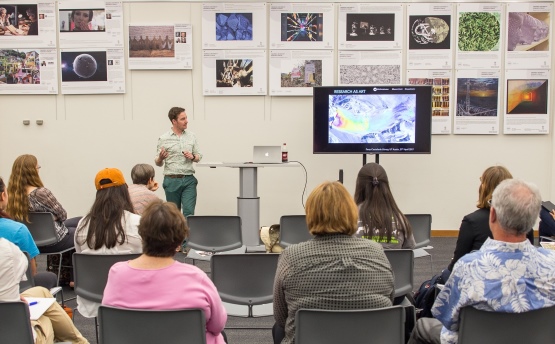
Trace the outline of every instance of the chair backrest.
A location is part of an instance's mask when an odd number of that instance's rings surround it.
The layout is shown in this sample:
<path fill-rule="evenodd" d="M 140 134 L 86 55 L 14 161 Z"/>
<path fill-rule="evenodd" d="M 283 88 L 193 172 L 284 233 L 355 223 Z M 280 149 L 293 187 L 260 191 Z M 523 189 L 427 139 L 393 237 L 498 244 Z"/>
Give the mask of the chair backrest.
<path fill-rule="evenodd" d="M 295 344 L 334 344 L 338 343 L 361 344 L 381 343 L 396 344 L 404 344 L 404 336 L 405 310 L 401 305 L 384 308 L 363 310 L 329 310 L 301 309 L 297 311 L 295 319 Z"/>
<path fill-rule="evenodd" d="M 404 249 L 385 249 L 384 251 L 392 267 L 394 274 L 394 285 L 395 291 L 394 296 L 397 297 L 413 292 L 414 276 L 414 254 L 412 250 Z"/>
<path fill-rule="evenodd" d="M 555 339 L 555 326 L 551 326 L 549 321 L 555 318 L 555 306 L 521 313 L 504 313 L 479 310 L 471 306 L 462 308 L 460 315 L 459 337 L 458 344 L 518 344 L 522 343 L 535 344 L 553 343 Z"/>
<path fill-rule="evenodd" d="M 415 249 L 416 249 L 428 246 L 430 244 L 431 232 L 431 228 L 432 218 L 431 214 L 405 214 L 406 217 L 410 224 L 412 228 L 416 244 Z"/>
<path fill-rule="evenodd" d="M 57 243 L 58 241 L 53 215 L 49 212 L 29 212 L 29 222 L 23 221 L 23 222 L 28 228 L 37 246 L 38 247 L 52 245 Z"/>
<path fill-rule="evenodd" d="M 75 294 L 88 300 L 100 303 L 102 300 L 104 289 L 106 285 L 110 268 L 117 262 L 126 261 L 139 257 L 142 254 L 107 254 L 99 255 L 93 254 L 73 253 L 74 285 Z"/>
<path fill-rule="evenodd" d="M 227 251 L 239 248 L 243 246 L 241 228 L 241 218 L 238 216 L 187 216 L 187 222 L 190 230 L 187 245 L 193 249 L 202 251 L 217 252 Z"/>
<path fill-rule="evenodd" d="M 308 229 L 306 222 L 306 215 L 285 215 L 280 217 L 280 245 L 284 248 L 290 245 L 302 242 L 307 241 L 313 238 Z"/>
<path fill-rule="evenodd" d="M 124 309 L 105 306 L 100 306 L 98 314 L 100 343 L 105 344 L 125 344 L 148 343 L 180 344 L 184 343 L 197 344 L 206 344 L 206 328 L 204 312 L 199 309 L 161 310 L 154 310 Z"/>
<path fill-rule="evenodd" d="M 0 302 L 0 343 L 34 344 L 34 339 L 31 330 L 30 316 L 28 307 L 23 301 L 16 301 L 14 302 Z"/>
<path fill-rule="evenodd" d="M 247 254 L 219 254 L 212 256 L 211 263 L 211 278 L 218 291 L 222 301 L 235 304 L 246 305 L 257 305 L 271 303 L 273 300 L 273 284 L 275 276 L 279 254 L 265 253 L 251 253 Z"/>
<path fill-rule="evenodd" d="M 19 286 L 19 291 L 20 293 L 30 288 L 35 287 L 35 285 L 34 278 L 32 274 L 31 263 L 31 259 L 29 253 L 25 251 L 22 252 L 27 256 L 28 266 L 25 276 L 26 274 L 27 281 L 20 281 Z"/>

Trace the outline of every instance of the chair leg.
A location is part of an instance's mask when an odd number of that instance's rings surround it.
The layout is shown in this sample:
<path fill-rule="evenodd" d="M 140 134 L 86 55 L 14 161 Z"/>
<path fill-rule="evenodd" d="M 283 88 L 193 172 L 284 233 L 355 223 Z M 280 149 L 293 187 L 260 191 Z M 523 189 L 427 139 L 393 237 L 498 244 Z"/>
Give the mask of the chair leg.
<path fill-rule="evenodd" d="M 95 330 L 96 338 L 96 342 L 99 343 L 99 337 L 98 324 L 97 317 L 93 318 L 95 319 Z"/>
<path fill-rule="evenodd" d="M 433 276 L 434 275 L 433 264 L 433 258 L 431 254 L 429 255 L 430 259 L 430 266 L 431 272 L 430 276 Z"/>
<path fill-rule="evenodd" d="M 59 260 L 58 268 L 57 281 L 57 285 L 55 286 L 59 286 L 59 282 L 61 274 L 62 260 L 62 253 L 60 253 L 59 256 L 60 257 Z"/>

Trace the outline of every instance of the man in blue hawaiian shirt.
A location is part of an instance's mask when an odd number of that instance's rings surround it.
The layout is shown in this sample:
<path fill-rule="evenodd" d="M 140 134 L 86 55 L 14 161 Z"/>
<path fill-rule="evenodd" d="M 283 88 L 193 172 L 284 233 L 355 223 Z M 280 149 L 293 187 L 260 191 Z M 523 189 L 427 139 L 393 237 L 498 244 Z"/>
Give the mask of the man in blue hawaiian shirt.
<path fill-rule="evenodd" d="M 468 306 L 487 311 L 515 313 L 538 309 L 555 305 L 555 272 L 555 252 L 541 248 L 536 248 L 525 237 L 537 219 L 541 204 L 541 196 L 536 186 L 514 179 L 508 179 L 499 184 L 492 195 L 489 224 L 494 239 L 487 239 L 480 250 L 463 256 L 455 265 L 451 275 L 444 288 L 439 294 L 434 304 L 432 312 L 435 318 L 423 318 L 418 321 L 408 344 L 433 343 L 453 344 L 458 342 L 459 315 L 462 308 Z"/>

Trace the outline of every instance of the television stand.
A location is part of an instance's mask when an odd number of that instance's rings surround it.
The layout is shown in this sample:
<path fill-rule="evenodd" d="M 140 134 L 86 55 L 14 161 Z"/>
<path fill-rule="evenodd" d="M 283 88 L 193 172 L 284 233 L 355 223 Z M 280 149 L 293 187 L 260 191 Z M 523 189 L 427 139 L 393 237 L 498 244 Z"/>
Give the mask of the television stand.
<path fill-rule="evenodd" d="M 367 164 L 367 154 L 363 154 L 363 166 Z M 379 164 L 379 154 L 374 154 L 375 156 L 375 163 Z"/>

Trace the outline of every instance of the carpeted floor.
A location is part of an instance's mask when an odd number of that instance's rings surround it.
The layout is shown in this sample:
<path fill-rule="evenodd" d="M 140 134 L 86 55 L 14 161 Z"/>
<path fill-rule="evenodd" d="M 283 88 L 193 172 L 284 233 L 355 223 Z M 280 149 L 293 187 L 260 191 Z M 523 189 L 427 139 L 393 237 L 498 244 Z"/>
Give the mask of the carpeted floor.
<path fill-rule="evenodd" d="M 227 326 L 230 327 L 261 327 L 265 329 L 250 329 L 246 330 L 236 329 L 226 329 L 226 333 L 230 344 L 272 344 L 271 328 L 274 322 L 272 316 L 253 318 L 244 318 L 229 316 Z M 456 238 L 432 238 L 431 244 L 434 248 L 428 251 L 432 254 L 433 262 L 433 274 L 437 273 L 447 266 L 452 256 L 456 241 Z M 432 276 L 430 268 L 430 261 L 429 257 L 415 258 L 414 273 L 414 289 L 417 290 L 421 283 Z M 96 343 L 94 324 L 94 319 L 82 317 L 78 312 L 75 312 L 75 324 L 85 337 L 92 343 Z M 45 269 L 45 256 L 38 256 L 38 263 L 39 271 Z M 64 290 L 64 296 L 66 299 L 74 297 L 75 293 L 70 289 L 66 287 Z M 187 259 L 182 253 L 176 254 L 176 259 L 183 262 L 191 263 L 191 259 Z M 196 262 L 200 268 L 209 273 L 209 263 L 205 262 Z M 73 300 L 66 303 L 70 307 L 76 307 L 76 302 Z"/>

